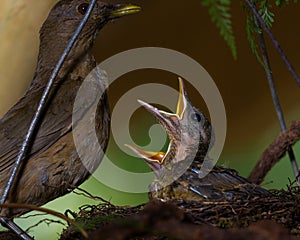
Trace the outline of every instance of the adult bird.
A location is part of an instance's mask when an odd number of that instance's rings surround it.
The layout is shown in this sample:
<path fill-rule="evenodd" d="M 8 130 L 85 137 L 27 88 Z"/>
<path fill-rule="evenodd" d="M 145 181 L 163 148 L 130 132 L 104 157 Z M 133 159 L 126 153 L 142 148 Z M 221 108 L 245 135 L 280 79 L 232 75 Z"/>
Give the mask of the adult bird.
<path fill-rule="evenodd" d="M 175 200 L 214 201 L 232 201 L 240 197 L 261 196 L 269 194 L 269 192 L 257 185 L 251 183 L 239 175 L 237 171 L 219 166 L 214 166 L 205 177 L 201 174 L 205 172 L 203 161 L 211 161 L 207 155 L 210 148 L 213 144 L 213 131 L 210 123 L 203 113 L 192 105 L 189 99 L 181 78 L 179 78 L 179 97 L 175 114 L 160 110 L 153 106 L 145 102 L 139 100 L 142 106 L 152 114 L 165 130 L 170 140 L 169 145 L 166 152 L 154 152 L 146 151 L 134 146 L 126 145 L 131 149 L 148 164 L 155 174 L 155 178 L 150 186 L 149 199 Z"/>
<path fill-rule="evenodd" d="M 92 47 L 99 32 L 104 25 L 114 19 L 140 11 L 140 7 L 130 4 L 109 4 L 97 1 L 87 22 L 62 66 L 54 82 L 55 88 L 51 90 L 46 110 L 42 117 L 40 124 L 29 152 L 28 160 L 24 162 L 7 200 L 8 202 L 28 204 L 40 206 L 68 192 L 69 186 L 77 186 L 87 179 L 91 171 L 97 167 L 101 160 L 103 154 L 91 160 L 89 172 L 80 160 L 75 147 L 72 134 L 72 117 L 73 105 L 77 91 L 86 77 L 96 66 L 96 62 L 92 52 Z M 89 5 L 87 0 L 61 0 L 51 10 L 40 31 L 40 44 L 36 70 L 32 81 L 24 96 L 0 119 L 0 197 L 3 192 L 19 151 L 46 84 L 54 68 L 78 26 L 87 12 Z M 97 105 L 97 111 L 95 115 L 95 129 L 101 148 L 105 150 L 108 142 L 110 125 L 110 115 L 107 97 L 105 92 Z M 2 209 L 1 216 L 14 217 L 23 213 L 23 209 Z M 105 83 L 100 80 L 98 84 L 101 90 L 105 91 Z M 96 143 L 89 143 L 91 151 Z"/>

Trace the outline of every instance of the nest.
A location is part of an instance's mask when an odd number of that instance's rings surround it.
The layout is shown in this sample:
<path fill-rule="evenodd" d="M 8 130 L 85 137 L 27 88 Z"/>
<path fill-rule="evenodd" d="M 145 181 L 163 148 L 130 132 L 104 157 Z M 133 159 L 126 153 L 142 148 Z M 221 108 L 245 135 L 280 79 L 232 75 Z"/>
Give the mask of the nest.
<path fill-rule="evenodd" d="M 152 201 L 145 205 L 141 205 L 136 207 L 118 207 L 108 203 L 105 203 L 94 206 L 83 206 L 75 218 L 89 233 L 89 239 L 192 239 L 295 239 L 300 236 L 300 210 L 299 206 L 300 198 L 300 190 L 297 186 L 285 191 L 273 190 L 271 195 L 263 198 L 257 197 L 250 197 L 247 199 L 238 199 L 232 202 L 167 201 L 169 202 Z M 71 226 L 62 233 L 61 239 L 82 239 L 84 238 Z"/>

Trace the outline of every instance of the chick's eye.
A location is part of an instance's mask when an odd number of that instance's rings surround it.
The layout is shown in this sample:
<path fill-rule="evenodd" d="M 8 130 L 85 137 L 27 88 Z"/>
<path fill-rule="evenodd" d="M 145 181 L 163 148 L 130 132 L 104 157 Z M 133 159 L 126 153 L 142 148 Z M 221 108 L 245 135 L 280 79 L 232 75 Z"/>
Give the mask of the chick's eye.
<path fill-rule="evenodd" d="M 201 122 L 201 115 L 197 113 L 193 113 L 191 116 L 191 118 L 192 120 L 197 122 Z"/>
<path fill-rule="evenodd" d="M 84 3 L 80 4 L 77 8 L 78 12 L 83 15 L 85 15 L 86 11 L 87 12 L 89 5 L 88 3 Z"/>

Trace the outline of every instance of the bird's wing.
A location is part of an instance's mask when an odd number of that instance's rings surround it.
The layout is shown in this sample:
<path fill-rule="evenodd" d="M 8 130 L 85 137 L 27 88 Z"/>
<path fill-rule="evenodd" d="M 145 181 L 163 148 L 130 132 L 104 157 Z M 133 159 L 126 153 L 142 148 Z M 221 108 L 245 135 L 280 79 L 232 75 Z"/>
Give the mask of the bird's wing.
<path fill-rule="evenodd" d="M 244 178 L 239 175 L 236 171 L 232 169 L 215 166 L 207 176 L 200 178 L 197 171 L 189 170 L 190 190 L 210 200 L 218 201 L 223 198 L 225 200 L 229 200 L 233 199 L 235 195 L 245 195 L 245 196 L 253 194 L 255 195 L 260 194 L 268 194 L 269 192 L 257 185 L 251 183 Z"/>
<path fill-rule="evenodd" d="M 26 133 L 36 110 L 37 106 L 43 91 L 43 89 L 38 89 L 27 94 L 18 101 L 13 108 L 8 111 L 0 121 L 0 174 L 3 172 L 8 170 L 14 163 L 19 152 Z M 66 81 L 66 83 L 62 84 L 50 103 L 47 111 L 43 118 L 41 126 L 40 126 L 31 149 L 29 158 L 48 148 L 62 136 L 71 130 L 72 112 L 74 98 L 75 98 L 77 91 L 73 89 L 70 92 L 70 81 Z M 77 88 L 73 83 L 72 88 Z"/>

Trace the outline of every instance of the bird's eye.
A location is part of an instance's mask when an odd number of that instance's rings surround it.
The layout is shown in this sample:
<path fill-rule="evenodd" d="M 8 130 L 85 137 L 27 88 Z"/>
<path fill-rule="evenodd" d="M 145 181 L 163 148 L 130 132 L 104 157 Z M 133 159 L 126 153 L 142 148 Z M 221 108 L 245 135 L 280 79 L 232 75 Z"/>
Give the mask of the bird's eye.
<path fill-rule="evenodd" d="M 88 3 L 84 3 L 80 4 L 77 8 L 78 12 L 83 15 L 85 15 L 86 11 L 87 12 L 89 5 Z"/>
<path fill-rule="evenodd" d="M 197 113 L 193 113 L 191 116 L 191 118 L 192 120 L 197 122 L 201 122 L 201 115 Z"/>

